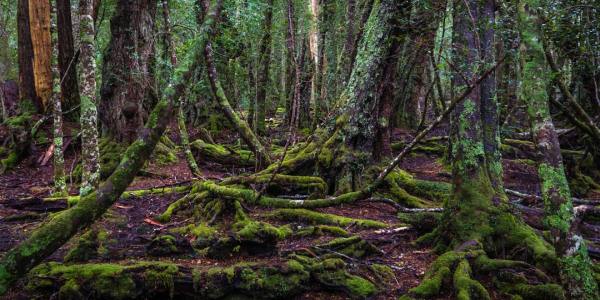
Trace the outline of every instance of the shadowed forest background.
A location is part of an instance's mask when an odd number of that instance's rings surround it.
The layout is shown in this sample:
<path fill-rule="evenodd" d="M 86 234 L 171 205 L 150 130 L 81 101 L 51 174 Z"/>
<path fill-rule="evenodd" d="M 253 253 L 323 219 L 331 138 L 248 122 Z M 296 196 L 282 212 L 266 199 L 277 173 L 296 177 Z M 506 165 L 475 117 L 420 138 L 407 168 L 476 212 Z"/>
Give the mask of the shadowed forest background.
<path fill-rule="evenodd" d="M 585 0 L 0 0 L 0 299 L 418 299 L 600 299 L 600 0 Z"/>

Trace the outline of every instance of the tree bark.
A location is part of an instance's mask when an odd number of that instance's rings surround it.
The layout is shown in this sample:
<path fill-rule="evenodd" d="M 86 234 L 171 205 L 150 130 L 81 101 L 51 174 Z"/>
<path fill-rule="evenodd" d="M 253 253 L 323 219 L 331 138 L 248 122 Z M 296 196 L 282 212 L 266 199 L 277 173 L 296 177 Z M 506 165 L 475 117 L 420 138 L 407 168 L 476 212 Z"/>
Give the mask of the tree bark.
<path fill-rule="evenodd" d="M 81 0 L 79 4 L 80 26 L 80 46 L 81 52 L 80 56 L 82 65 L 81 80 L 80 118 L 82 146 L 82 175 L 80 189 L 80 195 L 85 196 L 99 186 L 100 174 L 98 136 L 98 114 L 96 104 L 96 77 L 95 50 L 95 32 L 93 15 L 93 4 L 92 0 Z"/>
<path fill-rule="evenodd" d="M 138 129 L 142 127 L 146 114 L 143 103 L 155 103 L 155 82 L 152 67 L 154 52 L 154 20 L 157 6 L 155 1 L 147 0 L 136 1 L 130 0 L 118 0 L 115 14 L 111 20 L 111 40 L 104 56 L 104 62 L 102 72 L 102 86 L 100 91 L 99 116 L 106 134 L 120 142 L 132 142 Z"/>
<path fill-rule="evenodd" d="M 80 99 L 77 75 L 73 35 L 73 30 L 71 16 L 71 0 L 56 0 L 57 18 L 58 44 L 58 62 L 60 71 L 61 85 L 61 92 L 64 111 L 69 111 L 80 104 Z M 77 109 L 67 115 L 68 118 L 77 119 Z"/>
<path fill-rule="evenodd" d="M 493 73 L 480 84 L 481 108 L 481 114 L 483 129 L 483 141 L 486 158 L 486 166 L 489 178 L 494 189 L 499 196 L 504 196 L 503 177 L 503 169 L 501 163 L 501 155 L 499 147 L 500 133 L 499 114 L 499 110 L 496 91 L 496 73 Z M 495 54 L 495 8 L 496 4 L 494 0 L 480 0 L 482 1 L 478 7 L 480 17 L 479 20 L 480 51 L 481 69 L 485 69 L 493 65 L 496 61 Z"/>
<path fill-rule="evenodd" d="M 23 101 L 28 100 L 35 104 L 38 110 L 42 110 L 37 100 L 34 80 L 33 69 L 33 47 L 31 37 L 29 19 L 29 0 L 19 0 L 17 16 L 18 20 L 18 48 L 19 70 L 19 89 L 20 99 Z"/>
<path fill-rule="evenodd" d="M 42 113 L 46 109 L 52 95 L 52 72 L 51 68 L 52 54 L 52 44 L 50 28 L 51 24 L 51 9 L 49 1 L 37 1 L 29 0 L 29 21 L 32 45 L 33 49 L 33 67 L 34 83 L 37 97 L 36 102 L 40 103 Z"/>

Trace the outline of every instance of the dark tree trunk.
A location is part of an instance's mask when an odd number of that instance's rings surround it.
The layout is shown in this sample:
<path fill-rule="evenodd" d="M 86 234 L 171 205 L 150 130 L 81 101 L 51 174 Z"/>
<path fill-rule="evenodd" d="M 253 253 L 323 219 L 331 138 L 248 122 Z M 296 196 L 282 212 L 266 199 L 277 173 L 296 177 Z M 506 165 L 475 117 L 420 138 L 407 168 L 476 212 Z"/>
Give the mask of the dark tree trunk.
<path fill-rule="evenodd" d="M 80 99 L 77 76 L 72 24 L 70 0 L 56 0 L 57 16 L 58 44 L 58 62 L 60 71 L 62 100 L 63 104 L 62 108 L 65 112 L 69 111 L 80 103 Z M 73 120 L 78 120 L 77 110 L 72 110 L 74 111 L 66 116 Z"/>
<path fill-rule="evenodd" d="M 273 0 L 268 0 L 266 4 L 267 5 L 264 16 L 265 18 L 263 27 L 264 33 L 260 43 L 260 55 L 258 68 L 257 89 L 256 99 L 255 120 L 254 125 L 258 134 L 266 134 L 266 128 L 265 122 L 266 114 L 266 109 L 267 87 L 269 83 L 269 76 L 271 56 L 271 33 L 273 10 Z"/>
<path fill-rule="evenodd" d="M 483 141 L 487 164 L 487 171 L 493 187 L 499 195 L 504 195 L 502 166 L 498 165 L 501 161 L 501 155 L 499 147 L 500 131 L 498 109 L 498 104 L 496 96 L 496 74 L 492 73 L 482 81 L 480 86 L 481 106 L 481 116 L 483 124 Z M 479 22 L 481 22 L 480 45 L 481 52 L 480 57 L 481 61 L 484 66 L 482 69 L 486 69 L 495 64 L 495 32 L 494 28 L 495 20 L 495 0 L 486 0 L 478 7 L 480 16 Z"/>
<path fill-rule="evenodd" d="M 154 22 L 157 2 L 149 0 L 118 0 L 115 14 L 111 20 L 111 40 L 104 56 L 105 60 L 102 71 L 102 86 L 100 91 L 101 99 L 99 107 L 99 116 L 103 126 L 103 131 L 109 136 L 121 142 L 132 142 L 138 130 L 142 127 L 146 114 L 143 103 L 154 103 L 156 98 L 155 83 L 153 71 L 154 49 Z"/>
<path fill-rule="evenodd" d="M 41 108 L 35 100 L 37 99 L 34 82 L 33 65 L 32 56 L 33 58 L 33 48 L 30 31 L 29 20 L 29 0 L 19 0 L 17 16 L 18 20 L 18 46 L 19 68 L 19 93 L 22 100 L 28 100 L 33 102 L 36 106 L 38 110 Z"/>

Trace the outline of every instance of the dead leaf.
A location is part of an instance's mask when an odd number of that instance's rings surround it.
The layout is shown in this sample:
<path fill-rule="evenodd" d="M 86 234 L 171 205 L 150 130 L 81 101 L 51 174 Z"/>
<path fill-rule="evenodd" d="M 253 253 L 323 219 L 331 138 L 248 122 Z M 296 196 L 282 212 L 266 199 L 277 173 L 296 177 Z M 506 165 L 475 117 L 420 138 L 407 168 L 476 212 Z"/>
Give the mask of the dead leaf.
<path fill-rule="evenodd" d="M 134 207 L 132 206 L 122 205 L 120 204 L 115 204 L 116 209 L 117 208 L 124 209 L 130 209 Z"/>
<path fill-rule="evenodd" d="M 162 224 L 149 218 L 146 218 L 145 217 L 144 222 L 155 226 L 162 227 L 166 226 Z"/>

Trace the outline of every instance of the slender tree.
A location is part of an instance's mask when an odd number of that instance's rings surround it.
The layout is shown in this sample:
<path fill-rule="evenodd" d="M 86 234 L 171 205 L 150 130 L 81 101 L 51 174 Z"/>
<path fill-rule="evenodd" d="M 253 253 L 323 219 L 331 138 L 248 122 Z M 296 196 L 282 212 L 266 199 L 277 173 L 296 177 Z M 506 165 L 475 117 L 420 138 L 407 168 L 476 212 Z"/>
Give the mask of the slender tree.
<path fill-rule="evenodd" d="M 80 190 L 80 195 L 85 196 L 99 186 L 100 174 L 98 136 L 98 129 L 96 101 L 96 83 L 95 44 L 95 30 L 94 26 L 92 0 L 81 0 L 79 4 L 80 28 L 80 45 L 82 69 L 80 83 L 81 81 L 81 101 L 80 114 L 82 149 L 82 176 Z"/>
<path fill-rule="evenodd" d="M 65 170 L 64 164 L 63 141 L 64 134 L 63 131 L 62 109 L 60 75 L 58 66 L 52 66 L 53 87 L 50 101 L 52 106 L 53 126 L 53 154 L 54 162 L 53 166 L 54 170 L 54 194 L 57 196 L 67 196 L 67 192 Z M 57 58 L 59 50 L 57 35 L 53 34 L 51 39 L 52 45 L 52 56 Z M 51 9 L 51 18 L 56 21 L 57 18 L 57 6 L 53 6 Z M 55 32 L 57 28 L 53 26 L 52 31 Z M 56 24 L 56 22 L 52 22 L 51 24 Z"/>

